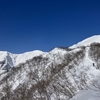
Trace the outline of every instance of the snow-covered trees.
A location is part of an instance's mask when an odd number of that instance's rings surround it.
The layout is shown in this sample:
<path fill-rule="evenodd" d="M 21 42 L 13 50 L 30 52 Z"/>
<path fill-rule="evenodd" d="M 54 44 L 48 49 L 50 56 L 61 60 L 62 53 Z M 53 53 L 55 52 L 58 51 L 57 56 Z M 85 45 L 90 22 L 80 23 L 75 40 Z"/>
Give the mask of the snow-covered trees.
<path fill-rule="evenodd" d="M 92 60 L 94 60 L 96 63 L 95 67 L 98 68 L 100 68 L 100 43 L 92 43 L 90 46 L 89 54 Z"/>

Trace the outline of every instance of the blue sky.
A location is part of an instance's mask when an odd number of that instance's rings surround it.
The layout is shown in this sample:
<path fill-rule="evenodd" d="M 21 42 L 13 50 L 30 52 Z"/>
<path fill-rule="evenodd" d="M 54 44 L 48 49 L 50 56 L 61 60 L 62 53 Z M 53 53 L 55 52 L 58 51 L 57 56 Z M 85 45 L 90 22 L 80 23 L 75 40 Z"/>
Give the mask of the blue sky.
<path fill-rule="evenodd" d="M 100 34 L 100 1 L 98 0 L 0 0 L 0 51 L 8 51 L 14 53 L 21 53 L 38 49 L 44 51 L 48 51 L 55 47 L 62 46 L 66 47 L 74 44 L 84 39 L 93 35 L 97 35 Z"/>

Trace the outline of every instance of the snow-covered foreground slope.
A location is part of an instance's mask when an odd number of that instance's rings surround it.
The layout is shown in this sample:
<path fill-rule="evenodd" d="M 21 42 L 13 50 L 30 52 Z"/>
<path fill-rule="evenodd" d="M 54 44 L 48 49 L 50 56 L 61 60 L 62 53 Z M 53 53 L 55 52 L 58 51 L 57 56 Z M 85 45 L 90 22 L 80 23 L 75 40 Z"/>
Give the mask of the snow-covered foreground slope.
<path fill-rule="evenodd" d="M 96 95 L 95 89 L 90 89 L 100 78 L 100 46 L 99 42 L 100 36 L 93 36 L 69 48 L 55 48 L 49 52 L 44 52 L 36 50 L 36 51 L 24 53 L 22 54 L 13 54 L 6 52 L 0 52 L 0 71 L 4 71 L 3 73 L 0 74 L 0 100 L 99 100 L 100 98 L 92 95 Z M 99 85 L 95 84 L 97 86 L 100 88 Z M 7 69 L 11 69 L 8 71 Z M 7 70 L 7 73 L 6 71 L 5 71 L 3 70 Z"/>
<path fill-rule="evenodd" d="M 97 91 L 89 90 L 83 90 L 78 93 L 76 94 L 78 95 L 76 95 L 72 98 L 69 100 L 100 100 L 100 95 L 97 95 L 99 94 L 95 92 Z"/>

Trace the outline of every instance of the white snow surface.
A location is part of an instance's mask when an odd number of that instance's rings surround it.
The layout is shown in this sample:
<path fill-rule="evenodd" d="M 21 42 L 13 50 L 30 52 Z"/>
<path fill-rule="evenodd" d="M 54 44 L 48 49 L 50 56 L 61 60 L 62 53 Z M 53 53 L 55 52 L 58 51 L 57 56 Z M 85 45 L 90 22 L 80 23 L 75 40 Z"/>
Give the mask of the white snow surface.
<path fill-rule="evenodd" d="M 22 54 L 18 54 L 16 57 L 16 61 L 15 66 L 19 64 L 19 63 L 23 63 L 27 61 L 26 60 L 32 59 L 33 57 L 38 56 L 42 54 L 43 54 L 43 52 L 38 50 L 34 50 L 36 51 L 27 52 Z"/>
<path fill-rule="evenodd" d="M 96 92 L 92 90 L 83 90 L 81 91 L 71 99 L 69 100 L 100 100 L 100 97 L 97 92 Z"/>
<path fill-rule="evenodd" d="M 25 63 L 27 60 L 31 59 L 36 56 L 38 56 L 42 54 L 43 54 L 43 52 L 39 50 L 36 50 L 32 51 L 20 54 L 13 54 L 9 52 L 5 51 L 0 51 L 0 62 L 5 61 L 3 60 L 7 61 L 7 64 L 8 62 L 11 67 L 16 66 L 21 63 Z"/>
<path fill-rule="evenodd" d="M 96 43 L 100 43 L 100 35 L 96 35 L 91 37 L 90 37 L 78 43 L 73 45 L 74 46 L 70 46 L 70 48 L 76 48 L 82 46 L 88 46 L 93 43 L 95 42 Z"/>

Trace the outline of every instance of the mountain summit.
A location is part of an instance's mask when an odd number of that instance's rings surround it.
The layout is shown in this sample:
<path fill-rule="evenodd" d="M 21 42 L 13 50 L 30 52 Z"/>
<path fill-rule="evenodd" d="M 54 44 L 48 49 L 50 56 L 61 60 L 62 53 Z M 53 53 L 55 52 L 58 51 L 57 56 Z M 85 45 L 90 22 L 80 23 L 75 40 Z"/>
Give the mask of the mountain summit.
<path fill-rule="evenodd" d="M 76 44 L 75 44 L 69 48 L 74 48 L 82 46 L 88 46 L 93 43 L 100 43 L 100 35 L 94 35 L 96 36 L 92 36 Z"/>

